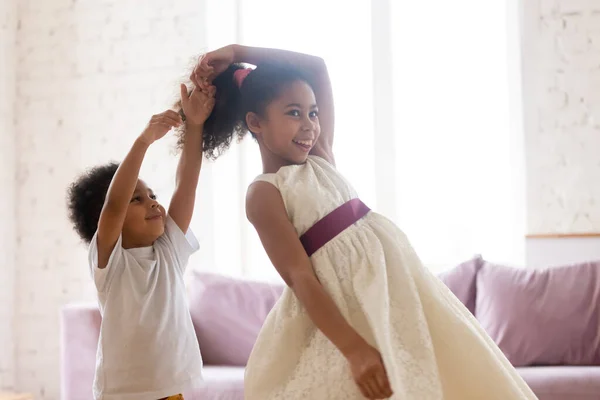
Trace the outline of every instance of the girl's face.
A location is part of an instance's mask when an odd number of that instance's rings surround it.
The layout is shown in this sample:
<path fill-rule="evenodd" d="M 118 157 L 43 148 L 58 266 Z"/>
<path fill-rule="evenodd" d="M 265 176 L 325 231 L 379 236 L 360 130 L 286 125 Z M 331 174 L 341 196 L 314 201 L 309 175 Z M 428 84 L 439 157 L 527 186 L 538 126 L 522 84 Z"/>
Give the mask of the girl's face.
<path fill-rule="evenodd" d="M 164 232 L 166 213 L 164 208 L 156 201 L 156 197 L 153 192 L 142 180 L 138 180 L 136 187 L 128 208 L 123 227 L 123 248 L 151 246 Z"/>
<path fill-rule="evenodd" d="M 310 151 L 318 139 L 320 132 L 317 106 L 315 96 L 311 87 L 303 81 L 295 81 L 285 86 L 278 97 L 267 106 L 264 117 L 260 118 L 253 114 L 247 118 L 248 125 L 258 140 L 263 156 L 272 159 L 275 165 L 301 164 L 305 162 Z"/>

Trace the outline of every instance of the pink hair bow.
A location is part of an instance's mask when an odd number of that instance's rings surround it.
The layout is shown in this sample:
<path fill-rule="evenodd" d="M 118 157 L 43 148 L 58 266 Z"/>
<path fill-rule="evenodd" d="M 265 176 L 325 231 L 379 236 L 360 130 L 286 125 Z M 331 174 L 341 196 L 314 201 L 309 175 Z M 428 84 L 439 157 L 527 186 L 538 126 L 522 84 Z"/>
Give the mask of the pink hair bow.
<path fill-rule="evenodd" d="M 241 88 L 243 82 L 252 70 L 251 68 L 247 68 L 243 69 L 239 69 L 235 71 L 233 76 L 236 83 L 239 88 Z"/>

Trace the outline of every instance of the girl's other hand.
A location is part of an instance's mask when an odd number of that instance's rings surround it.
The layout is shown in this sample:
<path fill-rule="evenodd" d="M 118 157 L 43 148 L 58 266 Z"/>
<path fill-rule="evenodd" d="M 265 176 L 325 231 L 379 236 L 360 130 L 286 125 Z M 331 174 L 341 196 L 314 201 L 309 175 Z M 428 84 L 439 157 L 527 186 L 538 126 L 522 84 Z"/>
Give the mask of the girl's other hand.
<path fill-rule="evenodd" d="M 392 396 L 392 392 L 387 374 L 380 354 L 376 349 L 365 342 L 352 350 L 346 357 L 350 365 L 351 371 L 354 379 L 364 396 L 368 399 L 386 399 Z"/>

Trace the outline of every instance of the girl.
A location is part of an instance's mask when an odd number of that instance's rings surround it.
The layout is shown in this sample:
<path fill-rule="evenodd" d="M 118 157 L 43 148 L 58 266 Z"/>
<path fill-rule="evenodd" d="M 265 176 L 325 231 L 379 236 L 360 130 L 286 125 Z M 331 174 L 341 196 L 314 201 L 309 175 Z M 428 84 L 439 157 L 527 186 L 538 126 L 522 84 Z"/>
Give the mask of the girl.
<path fill-rule="evenodd" d="M 326 65 L 321 58 L 284 51 L 231 45 L 206 54 L 195 68 L 190 79 L 201 87 L 216 86 L 216 104 L 205 125 L 204 150 L 215 157 L 228 147 L 233 136 L 241 136 L 248 130 L 258 143 L 264 171 L 248 188 L 246 205 L 247 217 L 255 227 L 269 257 L 288 287 L 266 320 L 248 362 L 245 380 L 245 395 L 248 400 L 286 399 L 375 399 L 430 400 L 535 399 L 533 393 L 469 312 L 436 277 L 423 267 L 404 234 L 389 220 L 369 210 L 358 198 L 352 186 L 337 172 L 332 150 L 334 135 L 334 103 Z M 256 69 L 244 69 L 239 62 L 256 65 Z"/>
<path fill-rule="evenodd" d="M 183 400 L 181 392 L 202 383 L 202 361 L 188 308 L 183 277 L 189 256 L 198 249 L 197 240 L 188 228 L 193 214 L 195 194 L 203 155 L 197 149 L 201 146 L 203 125 L 214 104 L 214 89 L 206 86 L 204 92 L 194 89 L 189 95 L 186 86 L 181 86 L 181 98 L 186 130 L 177 172 L 177 185 L 167 213 L 157 201 L 153 192 L 138 176 L 147 148 L 174 128 L 183 124 L 181 115 L 171 109 L 153 117 L 146 128 L 136 140 L 121 165 L 111 164 L 94 168 L 79 178 L 69 189 L 69 212 L 76 231 L 89 246 L 89 266 L 97 291 L 102 317 L 93 392 L 95 400 L 154 400 L 158 399 Z"/>

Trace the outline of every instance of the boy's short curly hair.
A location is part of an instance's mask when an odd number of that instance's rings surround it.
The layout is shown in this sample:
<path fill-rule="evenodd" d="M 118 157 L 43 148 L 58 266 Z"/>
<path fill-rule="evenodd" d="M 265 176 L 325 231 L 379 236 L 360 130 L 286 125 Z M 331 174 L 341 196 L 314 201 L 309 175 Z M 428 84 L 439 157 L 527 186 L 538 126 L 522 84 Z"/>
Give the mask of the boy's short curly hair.
<path fill-rule="evenodd" d="M 69 218 L 73 225 L 75 230 L 84 241 L 89 244 L 98 228 L 98 222 L 108 189 L 119 165 L 118 163 L 111 163 L 94 167 L 87 171 L 79 177 L 69 186 L 67 197 L 67 205 L 69 214 Z"/>

